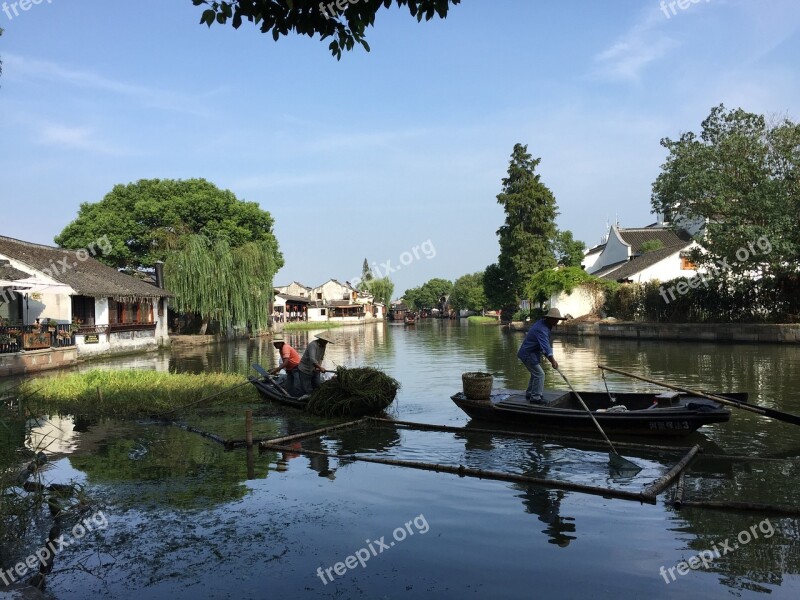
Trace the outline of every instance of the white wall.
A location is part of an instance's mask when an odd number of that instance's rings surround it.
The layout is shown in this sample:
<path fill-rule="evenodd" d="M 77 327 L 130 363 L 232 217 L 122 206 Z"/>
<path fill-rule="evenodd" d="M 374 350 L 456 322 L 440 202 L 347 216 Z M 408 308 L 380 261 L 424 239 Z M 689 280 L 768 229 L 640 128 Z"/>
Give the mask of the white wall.
<path fill-rule="evenodd" d="M 589 273 L 597 272 L 606 266 L 623 261 L 628 260 L 631 254 L 631 247 L 623 241 L 619 234 L 616 226 L 612 226 L 605 247 L 603 251 L 593 265 Z"/>
<path fill-rule="evenodd" d="M 562 316 L 568 314 L 575 318 L 589 314 L 597 313 L 602 306 L 604 299 L 604 293 L 595 286 L 588 286 L 582 285 L 577 287 L 569 294 L 561 292 L 550 297 L 549 306 L 552 308 L 558 308 L 561 312 Z"/>
<path fill-rule="evenodd" d="M 687 252 L 700 245 L 694 242 L 684 250 L 677 251 L 655 264 L 630 277 L 631 281 L 638 283 L 646 282 L 651 280 L 666 281 L 680 277 L 692 277 L 701 271 L 705 272 L 705 269 L 681 269 L 681 262 L 680 253 Z"/>

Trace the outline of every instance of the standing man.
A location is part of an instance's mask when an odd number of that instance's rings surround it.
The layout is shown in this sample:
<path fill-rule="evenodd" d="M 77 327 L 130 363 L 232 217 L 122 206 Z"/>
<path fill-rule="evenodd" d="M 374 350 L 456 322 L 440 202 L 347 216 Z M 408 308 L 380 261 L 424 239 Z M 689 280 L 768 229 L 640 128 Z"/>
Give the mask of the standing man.
<path fill-rule="evenodd" d="M 552 345 L 550 337 L 552 328 L 563 318 L 558 308 L 551 308 L 545 316 L 537 321 L 529 330 L 517 354 L 519 358 L 531 374 L 530 380 L 526 392 L 526 399 L 533 404 L 543 404 L 544 382 L 544 372 L 541 364 L 542 356 L 546 356 L 553 368 L 558 369 L 558 364 L 553 356 Z"/>
<path fill-rule="evenodd" d="M 287 392 L 293 396 L 300 395 L 300 388 L 298 374 L 298 369 L 301 359 L 299 353 L 292 347 L 286 343 L 282 334 L 276 334 L 273 338 L 273 345 L 279 352 L 281 361 L 279 365 L 273 369 L 269 371 L 270 375 L 276 375 L 282 370 L 286 370 L 286 381 L 284 386 Z"/>
<path fill-rule="evenodd" d="M 327 371 L 322 365 L 327 344 L 334 343 L 328 333 L 325 332 L 315 335 L 316 339 L 309 343 L 300 361 L 299 368 L 300 390 L 302 394 L 310 394 L 321 385 L 320 374 Z"/>

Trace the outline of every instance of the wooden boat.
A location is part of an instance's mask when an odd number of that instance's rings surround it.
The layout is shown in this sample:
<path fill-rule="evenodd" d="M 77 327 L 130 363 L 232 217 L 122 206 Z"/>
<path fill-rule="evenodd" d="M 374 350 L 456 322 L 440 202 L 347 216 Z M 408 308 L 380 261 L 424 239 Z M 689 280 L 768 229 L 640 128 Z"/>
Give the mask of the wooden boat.
<path fill-rule="evenodd" d="M 300 409 L 304 409 L 308 400 L 308 396 L 296 397 L 289 394 L 286 390 L 282 388 L 278 382 L 278 378 L 271 375 L 259 364 L 253 364 L 252 368 L 258 372 L 261 377 L 248 376 L 248 380 L 255 386 L 261 396 L 269 401 Z"/>
<path fill-rule="evenodd" d="M 404 317 L 404 324 L 407 325 L 414 325 L 416 322 L 416 317 L 414 314 L 410 313 Z"/>
<path fill-rule="evenodd" d="M 720 404 L 710 400 L 677 392 L 657 393 L 616 393 L 613 405 L 606 392 L 578 392 L 604 430 L 608 434 L 662 437 L 662 436 L 686 436 L 706 424 L 728 422 L 732 412 Z M 470 400 L 461 392 L 451 397 L 455 404 L 475 420 L 506 423 L 516 426 L 559 429 L 580 432 L 596 432 L 597 430 L 590 417 L 570 391 L 546 391 L 544 404 L 531 404 L 525 398 L 525 392 L 518 390 L 499 390 L 487 400 Z M 717 394 L 734 401 L 747 402 L 747 393 Z"/>

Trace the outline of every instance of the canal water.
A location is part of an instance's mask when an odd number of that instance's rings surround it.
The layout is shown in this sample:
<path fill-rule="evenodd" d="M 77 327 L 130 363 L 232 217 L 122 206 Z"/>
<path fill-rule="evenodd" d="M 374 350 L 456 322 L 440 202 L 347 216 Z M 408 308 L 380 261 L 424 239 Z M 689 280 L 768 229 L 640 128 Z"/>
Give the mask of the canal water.
<path fill-rule="evenodd" d="M 96 422 L 52 415 L 35 428 L 27 443 L 47 446 L 53 458 L 48 481 L 81 483 L 107 523 L 77 537 L 59 554 L 47 593 L 55 598 L 400 598 L 797 598 L 800 590 L 800 520 L 774 514 L 671 507 L 672 489 L 655 506 L 568 491 L 292 453 L 228 451 L 197 434 L 152 422 Z M 642 467 L 637 475 L 611 469 L 604 449 L 479 432 L 448 397 L 460 390 L 462 371 L 494 371 L 496 387 L 524 389 L 529 376 L 515 356 L 523 335 L 491 326 L 431 320 L 411 326 L 384 324 L 338 329 L 325 357 L 327 366 L 376 365 L 403 385 L 390 412 L 393 418 L 465 428 L 457 433 L 400 430 L 391 426 L 345 430 L 305 441 L 294 448 L 464 466 L 639 492 L 678 461 L 683 452 L 645 453 L 621 452 Z M 554 350 L 562 369 L 578 389 L 605 390 L 597 363 L 690 387 L 750 393 L 750 401 L 800 415 L 800 348 L 785 346 L 620 341 L 555 337 Z M 797 505 L 800 480 L 800 428 L 738 410 L 728 423 L 710 426 L 676 444 L 681 448 L 700 443 L 707 454 L 744 455 L 775 460 L 741 461 L 700 456 L 686 478 L 686 499 Z M 247 374 L 255 361 L 268 368 L 276 363 L 275 351 L 266 340 L 184 349 L 94 363 L 90 367 L 136 368 L 178 371 L 227 371 Z M 329 423 L 286 408 L 264 404 L 255 408 L 255 436 L 270 437 L 317 428 Z M 186 423 L 228 438 L 243 438 L 244 406 L 225 406 L 185 414 Z M 649 385 L 614 375 L 607 380 L 611 391 L 653 390 Z M 44 525 L 30 534 L 22 558 L 41 544 Z M 313 331 L 287 335 L 292 345 L 302 350 Z M 566 389 L 558 374 L 546 367 L 548 388 Z"/>

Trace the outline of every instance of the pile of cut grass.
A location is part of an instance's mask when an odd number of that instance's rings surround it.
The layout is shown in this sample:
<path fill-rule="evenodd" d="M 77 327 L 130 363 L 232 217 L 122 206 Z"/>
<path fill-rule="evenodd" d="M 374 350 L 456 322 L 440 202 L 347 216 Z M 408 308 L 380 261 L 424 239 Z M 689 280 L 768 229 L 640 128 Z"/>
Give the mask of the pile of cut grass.
<path fill-rule="evenodd" d="M 379 370 L 368 367 L 352 368 L 338 367 L 335 377 L 323 383 L 311 396 L 306 407 L 306 411 L 317 416 L 332 417 L 358 417 L 378 413 L 386 408 L 393 402 L 400 387 L 398 382 Z"/>
<path fill-rule="evenodd" d="M 29 395 L 37 409 L 65 414 L 76 414 L 94 417 L 138 417 L 154 415 L 195 402 L 203 398 L 228 390 L 212 402 L 252 402 L 260 399 L 253 385 L 245 385 L 232 389 L 236 385 L 246 383 L 240 375 L 224 373 L 180 374 L 142 370 L 94 370 L 81 373 L 72 373 L 26 381 L 21 387 L 21 393 Z"/>

